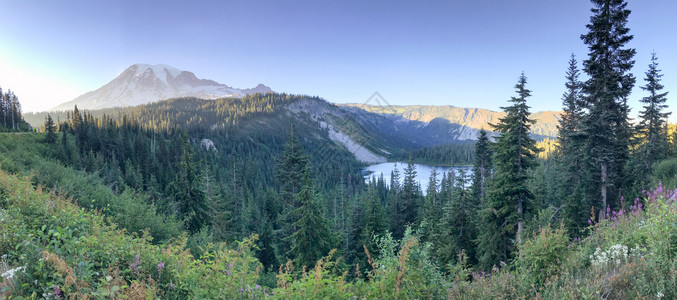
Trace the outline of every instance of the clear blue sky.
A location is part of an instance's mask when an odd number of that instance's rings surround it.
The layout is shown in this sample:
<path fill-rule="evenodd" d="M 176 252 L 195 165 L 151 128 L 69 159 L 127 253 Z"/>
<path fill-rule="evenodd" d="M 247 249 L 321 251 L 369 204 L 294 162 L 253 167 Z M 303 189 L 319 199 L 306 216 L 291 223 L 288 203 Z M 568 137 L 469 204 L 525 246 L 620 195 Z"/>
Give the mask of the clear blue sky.
<path fill-rule="evenodd" d="M 587 49 L 580 39 L 589 20 L 591 3 L 583 0 L 404 1 L 117 1 L 0 0 L 0 87 L 15 89 L 27 111 L 47 109 L 105 84 L 133 63 L 163 63 L 194 72 L 198 76 L 241 88 L 263 83 L 277 91 L 317 95 L 333 102 L 363 102 L 376 90 L 392 104 L 428 104 L 486 108 L 498 111 L 514 93 L 513 87 L 522 71 L 526 73 L 533 96 L 530 102 L 534 110 L 560 110 L 567 62 L 572 51 L 581 61 L 587 56 Z M 677 19 L 677 1 L 631 1 L 629 26 L 635 37 L 630 46 L 637 49 L 635 73 L 640 86 L 653 49 L 657 52 L 671 106 L 677 106 Z M 642 92 L 637 87 L 631 97 L 633 115 L 637 112 Z"/>

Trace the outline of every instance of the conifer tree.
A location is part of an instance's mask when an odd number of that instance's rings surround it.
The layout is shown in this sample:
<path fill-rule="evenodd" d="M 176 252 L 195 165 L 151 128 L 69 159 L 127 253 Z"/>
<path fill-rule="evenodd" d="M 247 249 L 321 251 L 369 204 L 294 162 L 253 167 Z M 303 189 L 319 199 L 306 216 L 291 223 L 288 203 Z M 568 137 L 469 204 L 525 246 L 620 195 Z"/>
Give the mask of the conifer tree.
<path fill-rule="evenodd" d="M 656 54 L 652 53 L 650 65 L 645 78 L 646 85 L 640 87 L 650 95 L 639 100 L 644 104 L 643 109 L 639 115 L 641 120 L 638 127 L 643 139 L 642 152 L 645 170 L 644 174 L 644 181 L 651 171 L 652 164 L 658 159 L 662 158 L 666 155 L 668 150 L 667 135 L 667 117 L 672 113 L 663 111 L 667 108 L 666 101 L 668 92 L 661 92 L 664 87 L 660 82 L 663 75 L 658 67 Z"/>
<path fill-rule="evenodd" d="M 438 189 L 439 185 L 438 183 L 436 167 L 433 167 L 430 173 L 429 182 L 424 199 L 425 203 L 422 211 L 423 215 L 419 218 L 426 221 L 426 228 L 423 234 L 424 239 L 428 241 L 432 241 L 438 229 L 438 225 L 439 221 L 442 216 L 442 204 L 441 206 L 442 196 Z M 447 176 L 442 176 L 445 181 Z"/>
<path fill-rule="evenodd" d="M 580 122 L 583 114 L 581 106 L 581 87 L 582 83 L 579 80 L 580 72 L 578 68 L 578 63 L 573 53 L 569 61 L 569 66 L 566 73 L 566 82 L 565 84 L 566 90 L 562 97 L 563 111 L 558 127 L 558 136 L 560 149 L 563 155 L 567 155 L 577 149 L 577 144 L 575 139 L 576 135 L 580 129 Z"/>
<path fill-rule="evenodd" d="M 290 257 L 293 257 L 294 261 L 297 266 L 314 266 L 317 260 L 326 255 L 333 247 L 333 238 L 330 231 L 328 222 L 320 208 L 316 194 L 313 188 L 310 173 L 310 167 L 306 166 L 303 175 L 302 187 L 296 198 L 300 206 L 295 212 L 300 217 L 294 224 L 296 230 L 290 237 L 292 244 Z"/>
<path fill-rule="evenodd" d="M 475 246 L 473 242 L 476 237 L 475 226 L 475 222 L 477 218 L 477 208 L 476 201 L 471 199 L 471 194 L 465 187 L 468 181 L 468 177 L 463 169 L 460 169 L 458 174 L 455 179 L 457 187 L 454 191 L 451 200 L 443 208 L 443 213 L 440 219 L 440 230 L 436 235 L 435 242 L 438 246 L 436 251 L 438 256 L 442 261 L 447 262 L 454 261 L 461 250 L 465 251 L 466 255 L 471 258 L 475 258 Z"/>
<path fill-rule="evenodd" d="M 584 162 L 584 142 L 581 130 L 581 122 L 583 115 L 581 93 L 582 84 L 579 80 L 580 73 L 575 55 L 572 53 L 566 75 L 565 91 L 562 98 L 563 112 L 558 127 L 558 147 L 559 155 L 556 161 L 561 171 L 562 178 L 559 182 L 561 194 L 564 204 L 563 212 L 567 228 L 573 233 L 581 229 L 586 224 L 586 220 L 589 215 L 590 208 L 584 200 L 581 188 L 581 167 Z"/>
<path fill-rule="evenodd" d="M 359 197 L 352 203 L 349 216 L 347 229 L 343 237 L 344 241 L 345 252 L 347 260 L 354 263 L 358 263 L 363 267 L 365 262 L 363 247 L 365 241 L 363 237 L 365 233 L 365 208 L 370 200 L 367 195 L 364 194 Z"/>
<path fill-rule="evenodd" d="M 535 156 L 539 151 L 529 133 L 531 127 L 535 122 L 530 116 L 529 107 L 526 102 L 531 93 L 526 87 L 526 78 L 523 72 L 516 86 L 517 97 L 512 97 L 510 101 L 513 105 L 503 108 L 507 115 L 500 119 L 498 124 L 490 124 L 500 134 L 493 145 L 495 171 L 490 188 L 488 192 L 486 206 L 483 210 L 483 218 L 482 223 L 484 227 L 480 230 L 485 237 L 480 239 L 479 249 L 480 253 L 480 259 L 484 266 L 488 267 L 501 261 L 507 261 L 514 246 L 510 241 L 513 236 L 516 244 L 521 243 L 525 215 L 529 208 L 533 195 L 527 186 L 528 170 L 536 165 Z M 490 231 L 499 229 L 498 237 L 494 236 L 498 233 Z M 495 253 L 500 253 L 497 258 Z"/>
<path fill-rule="evenodd" d="M 80 113 L 78 107 L 77 109 L 77 105 L 75 105 L 72 113 L 71 126 L 70 126 L 73 131 L 75 132 L 79 129 L 82 122 L 82 116 Z"/>
<path fill-rule="evenodd" d="M 22 122 L 23 124 L 23 119 L 21 113 L 21 105 L 16 94 L 12 94 L 10 99 L 11 117 L 12 128 L 13 130 L 17 130 L 21 129 L 19 127 Z"/>
<path fill-rule="evenodd" d="M 398 233 L 404 230 L 403 228 L 405 225 L 404 220 L 400 216 L 400 212 L 402 209 L 401 192 L 400 173 L 396 163 L 392 172 L 391 170 L 389 197 L 390 199 L 388 208 L 389 212 L 390 222 L 390 231 L 394 233 Z"/>
<path fill-rule="evenodd" d="M 3 108 L 3 124 L 5 128 L 10 128 L 12 111 L 11 104 L 12 99 L 13 97 L 13 93 L 9 88 L 5 94 L 0 94 L 0 96 Z"/>
<path fill-rule="evenodd" d="M 0 86 L 0 125 L 4 126 L 2 127 L 6 127 L 6 125 L 4 123 L 6 112 L 4 97 L 4 94 L 2 89 Z"/>
<path fill-rule="evenodd" d="M 193 159 L 194 154 L 189 144 L 187 135 L 184 131 L 180 136 L 181 140 L 181 147 L 179 169 L 175 179 L 168 187 L 170 196 L 172 195 L 181 215 L 186 221 L 186 229 L 192 233 L 198 232 L 203 226 L 211 224 L 210 209 L 203 188 L 203 181 L 198 170 L 199 169 Z"/>
<path fill-rule="evenodd" d="M 52 144 L 55 143 L 57 138 L 56 133 L 56 127 L 52 118 L 51 115 L 48 114 L 45 121 L 45 131 L 46 133 L 45 142 Z"/>
<path fill-rule="evenodd" d="M 624 47 L 633 37 L 626 26 L 631 11 L 626 8 L 627 2 L 620 0 L 591 0 L 594 6 L 591 10 L 593 14 L 587 27 L 589 31 L 580 37 L 589 48 L 588 58 L 583 62 L 584 70 L 590 77 L 583 86 L 583 107 L 586 111 L 581 123 L 581 129 L 586 139 L 586 152 L 589 156 L 587 166 L 586 183 L 588 200 L 597 200 L 596 206 L 602 219 L 607 207 L 616 208 L 620 199 L 621 189 L 625 180 L 623 170 L 629 155 L 629 141 L 632 134 L 628 116 L 629 110 L 627 99 L 635 83 L 635 77 L 629 72 L 634 64 L 635 49 Z"/>
<path fill-rule="evenodd" d="M 493 166 L 492 165 L 492 156 L 493 154 L 490 147 L 490 142 L 485 130 L 481 129 L 478 138 L 475 144 L 475 161 L 473 169 L 473 182 L 472 189 L 473 197 L 477 200 L 483 200 L 486 196 L 486 190 L 488 181 L 491 176 Z"/>
<path fill-rule="evenodd" d="M 387 225 L 385 219 L 385 211 L 379 199 L 376 187 L 372 185 L 368 185 L 367 192 L 366 202 L 364 205 L 364 213 L 362 217 L 362 232 L 360 236 L 360 246 L 367 247 L 372 256 L 378 255 L 378 248 L 374 239 L 374 236 L 383 236 L 387 229 Z M 363 249 L 357 249 L 361 256 L 365 256 Z M 366 263 L 362 265 L 366 267 Z"/>
<path fill-rule="evenodd" d="M 277 178 L 280 183 L 280 195 L 285 203 L 293 206 L 297 206 L 295 202 L 295 197 L 301 189 L 303 182 L 304 171 L 309 163 L 309 158 L 304 152 L 296 136 L 295 126 L 292 122 L 290 126 L 289 137 L 284 149 L 282 156 L 278 160 L 276 171 Z"/>
<path fill-rule="evenodd" d="M 300 217 L 296 213 L 301 204 L 298 199 L 298 195 L 303 187 L 305 172 L 309 165 L 309 158 L 304 152 L 301 145 L 296 137 L 295 126 L 292 122 L 290 126 L 289 137 L 282 154 L 277 160 L 276 177 L 280 185 L 280 190 L 281 210 L 278 220 L 279 224 L 277 229 L 278 239 L 278 253 L 285 255 L 292 254 L 290 240 L 288 237 L 297 231 L 296 223 Z"/>
<path fill-rule="evenodd" d="M 420 204 L 420 189 L 416 179 L 417 171 L 413 162 L 409 161 L 407 166 L 404 170 L 404 177 L 403 179 L 402 190 L 397 200 L 397 205 L 395 213 L 396 225 L 393 229 L 393 236 L 398 239 L 403 236 L 406 225 L 416 224 L 417 223 Z"/>
<path fill-rule="evenodd" d="M 426 196 L 429 202 L 433 204 L 433 207 L 437 205 L 438 190 L 439 186 L 438 181 L 436 167 L 431 168 L 431 169 L 428 186 L 426 190 Z"/>
<path fill-rule="evenodd" d="M 401 188 L 400 179 L 400 173 L 396 163 L 395 162 L 394 167 L 395 168 L 391 171 L 390 184 L 390 189 L 391 193 L 395 193 L 399 192 Z"/>

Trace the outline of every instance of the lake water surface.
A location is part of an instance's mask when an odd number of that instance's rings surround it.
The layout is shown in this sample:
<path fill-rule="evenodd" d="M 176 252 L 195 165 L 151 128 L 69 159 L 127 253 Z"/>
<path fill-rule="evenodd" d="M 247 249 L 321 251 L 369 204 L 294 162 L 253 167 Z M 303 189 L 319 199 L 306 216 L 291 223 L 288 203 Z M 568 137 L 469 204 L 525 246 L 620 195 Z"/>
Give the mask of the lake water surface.
<path fill-rule="evenodd" d="M 363 170 L 365 181 L 369 180 L 373 177 L 378 178 L 382 173 L 386 184 L 390 183 L 391 172 L 396 168 L 399 170 L 400 176 L 400 183 L 401 185 L 404 177 L 404 170 L 407 166 L 407 162 L 388 162 L 379 164 L 371 165 L 364 169 Z M 419 184 L 424 194 L 428 186 L 430 174 L 433 168 L 435 168 L 438 175 L 438 181 L 442 179 L 442 174 L 449 172 L 453 169 L 457 174 L 460 169 L 465 170 L 468 177 L 472 174 L 472 167 L 468 166 L 454 167 L 443 167 L 420 164 L 415 164 L 417 174 L 416 176 L 416 180 Z"/>

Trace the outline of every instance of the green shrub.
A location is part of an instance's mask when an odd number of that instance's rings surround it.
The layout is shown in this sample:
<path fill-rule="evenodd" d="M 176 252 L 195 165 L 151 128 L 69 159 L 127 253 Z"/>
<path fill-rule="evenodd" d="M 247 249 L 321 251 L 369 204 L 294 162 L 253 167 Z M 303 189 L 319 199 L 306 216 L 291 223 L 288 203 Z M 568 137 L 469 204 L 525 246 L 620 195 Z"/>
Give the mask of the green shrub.
<path fill-rule="evenodd" d="M 532 237 L 519 246 L 519 254 L 515 262 L 516 267 L 525 278 L 526 282 L 532 283 L 540 287 L 550 278 L 560 273 L 563 264 L 568 254 L 568 236 L 562 224 L 558 229 L 551 229 L 549 225 L 541 229 L 539 233 L 534 233 Z"/>

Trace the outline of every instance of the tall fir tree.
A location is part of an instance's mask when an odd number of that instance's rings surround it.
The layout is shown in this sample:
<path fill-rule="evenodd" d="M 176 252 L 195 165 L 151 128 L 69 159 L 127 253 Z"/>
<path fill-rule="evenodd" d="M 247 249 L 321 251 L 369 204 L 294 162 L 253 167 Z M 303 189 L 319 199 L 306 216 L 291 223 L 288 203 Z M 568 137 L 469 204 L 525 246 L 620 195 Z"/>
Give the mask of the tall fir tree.
<path fill-rule="evenodd" d="M 444 262 L 454 262 L 460 251 L 464 251 L 468 257 L 474 260 L 475 256 L 475 246 L 473 242 L 476 237 L 475 223 L 477 218 L 477 202 L 471 199 L 471 193 L 466 187 L 468 181 L 468 177 L 464 170 L 460 168 L 459 173 L 455 179 L 457 187 L 452 194 L 450 200 L 442 209 L 443 213 L 440 218 L 440 227 L 435 237 L 434 241 L 437 257 Z"/>
<path fill-rule="evenodd" d="M 282 255 L 289 255 L 292 251 L 289 237 L 297 231 L 296 223 L 299 218 L 297 211 L 301 204 L 298 199 L 299 192 L 303 189 L 305 172 L 309 165 L 309 158 L 305 153 L 296 136 L 295 124 L 291 123 L 290 127 L 288 140 L 284 147 L 284 151 L 277 161 L 276 168 L 276 177 L 280 185 L 281 212 L 278 218 L 278 227 L 276 231 L 278 238 L 278 253 Z M 285 261 L 293 257 L 286 256 L 280 261 Z"/>
<path fill-rule="evenodd" d="M 2 104 L 3 110 L 2 120 L 3 124 L 4 127 L 10 129 L 11 127 L 11 117 L 13 113 L 11 104 L 13 97 L 13 93 L 12 91 L 8 89 L 4 94 L 0 93 L 0 104 Z"/>
<path fill-rule="evenodd" d="M 52 144 L 56 142 L 57 137 L 56 132 L 57 130 L 54 122 L 50 114 L 49 113 L 45 119 L 45 130 L 46 134 L 45 138 L 45 142 Z"/>
<path fill-rule="evenodd" d="M 17 95 L 13 94 L 11 98 L 11 102 L 10 103 L 12 115 L 11 117 L 12 121 L 12 129 L 15 130 L 21 130 L 20 126 L 24 123 L 22 115 L 22 108 Z"/>
<path fill-rule="evenodd" d="M 579 80 L 580 73 L 575 55 L 572 53 L 566 73 L 565 91 L 562 98 L 563 112 L 558 127 L 558 155 L 556 159 L 557 166 L 560 171 L 559 189 L 560 193 L 559 197 L 563 198 L 563 213 L 565 222 L 572 233 L 580 231 L 586 224 L 586 220 L 589 215 L 590 206 L 583 198 L 581 183 L 582 176 L 581 167 L 584 161 L 584 154 L 583 150 L 585 141 L 581 132 L 581 122 L 583 117 L 581 88 L 583 83 Z"/>
<path fill-rule="evenodd" d="M 584 70 L 590 77 L 583 86 L 583 107 L 586 111 L 581 123 L 581 129 L 586 139 L 586 152 L 588 156 L 586 183 L 588 200 L 595 200 L 600 218 L 604 218 L 604 212 L 608 206 L 614 209 L 618 206 L 623 184 L 626 178 L 623 171 L 629 155 L 629 142 L 632 134 L 628 116 L 629 110 L 627 99 L 635 83 L 635 77 L 629 72 L 634 64 L 635 49 L 624 47 L 633 37 L 626 26 L 630 12 L 626 7 L 628 2 L 621 0 L 591 0 L 594 6 L 591 10 L 593 14 L 587 27 L 589 31 L 580 37 L 589 48 L 588 58 L 583 62 Z"/>
<path fill-rule="evenodd" d="M 416 181 L 417 172 L 415 164 L 410 160 L 404 170 L 404 176 L 402 186 L 402 190 L 398 198 L 399 207 L 396 213 L 399 220 L 400 226 L 394 228 L 393 236 L 399 239 L 403 237 L 407 225 L 413 225 L 417 223 L 419 215 L 419 209 L 421 206 L 421 194 L 419 185 Z"/>
<path fill-rule="evenodd" d="M 436 167 L 433 167 L 430 173 L 429 182 L 424 199 L 425 202 L 423 206 L 421 220 L 425 220 L 426 226 L 423 235 L 424 240 L 428 241 L 432 241 L 438 229 L 438 225 L 439 221 L 442 216 L 442 204 L 441 206 L 442 198 L 440 192 L 439 193 L 438 175 Z M 445 181 L 447 176 L 442 176 Z"/>
<path fill-rule="evenodd" d="M 475 160 L 473 168 L 472 189 L 473 197 L 478 201 L 483 201 L 486 196 L 487 183 L 491 177 L 493 165 L 492 160 L 492 153 L 489 140 L 486 131 L 482 129 L 479 134 L 478 139 L 475 144 Z"/>
<path fill-rule="evenodd" d="M 0 86 L 0 125 L 4 126 L 2 127 L 6 127 L 6 125 L 4 123 L 6 112 L 5 104 L 4 95 L 2 88 Z"/>
<path fill-rule="evenodd" d="M 645 182 L 650 174 L 653 163 L 659 159 L 664 158 L 667 154 L 668 150 L 667 131 L 667 118 L 671 113 L 665 111 L 668 92 L 661 92 L 664 87 L 660 82 L 663 75 L 658 67 L 656 54 L 652 52 L 651 61 L 648 71 L 645 74 L 645 85 L 640 87 L 650 95 L 639 100 L 643 103 L 643 110 L 639 114 L 641 120 L 639 124 L 638 129 L 641 135 L 643 142 L 641 149 L 644 170 L 643 175 L 643 179 Z"/>
<path fill-rule="evenodd" d="M 526 87 L 526 76 L 522 73 L 516 86 L 517 97 L 512 97 L 510 101 L 513 105 L 503 108 L 507 116 L 500 119 L 498 124 L 490 124 L 499 135 L 493 145 L 495 172 L 487 197 L 486 206 L 483 210 L 483 218 L 482 225 L 487 227 L 481 229 L 484 235 L 495 235 L 490 230 L 498 229 L 500 237 L 480 238 L 480 244 L 478 248 L 480 252 L 480 261 L 484 267 L 488 267 L 501 261 L 508 261 L 509 253 L 516 247 L 511 240 L 512 236 L 516 245 L 521 243 L 526 214 L 534 197 L 527 185 L 528 176 L 528 170 L 536 165 L 535 156 L 539 151 L 534 140 L 529 135 L 529 131 L 535 120 L 529 118 L 530 114 L 526 100 L 532 93 Z"/>
<path fill-rule="evenodd" d="M 185 220 L 185 227 L 190 233 L 195 233 L 201 230 L 203 226 L 209 226 L 211 223 L 211 210 L 204 191 L 204 182 L 199 170 L 204 168 L 199 167 L 198 162 L 194 161 L 194 152 L 188 140 L 188 135 L 184 132 L 180 134 L 180 146 L 181 146 L 179 169 L 174 181 L 168 187 L 168 194 L 172 196 L 180 214 Z"/>
<path fill-rule="evenodd" d="M 314 266 L 317 260 L 328 254 L 334 245 L 332 236 L 329 225 L 321 208 L 319 202 L 318 197 L 313 188 L 310 173 L 310 167 L 307 165 L 302 175 L 302 187 L 295 199 L 300 205 L 294 213 L 300 218 L 294 223 L 295 231 L 289 238 L 291 241 L 290 257 L 292 257 L 297 266 Z"/>
<path fill-rule="evenodd" d="M 438 197 L 439 187 L 438 176 L 437 172 L 436 167 L 432 167 L 431 170 L 429 178 L 429 182 L 428 186 L 426 190 L 426 195 L 428 202 L 431 202 L 435 207 L 438 203 Z"/>
<path fill-rule="evenodd" d="M 558 135 L 560 151 L 563 155 L 567 155 L 578 149 L 576 140 L 575 139 L 580 129 L 580 124 L 583 113 L 581 106 L 581 92 L 582 84 L 579 79 L 580 75 L 577 61 L 573 53 L 569 61 L 569 66 L 566 73 L 566 81 L 565 86 L 566 90 L 562 99 L 563 111 L 558 126 Z"/>
<path fill-rule="evenodd" d="M 362 231 L 359 238 L 360 243 L 358 251 L 360 260 L 360 265 L 366 267 L 367 265 L 366 255 L 362 247 L 366 247 L 373 257 L 378 255 L 378 247 L 374 237 L 377 236 L 383 236 L 387 229 L 387 224 L 385 220 L 385 212 L 378 195 L 376 186 L 370 184 L 367 189 L 367 194 L 363 208 L 364 212 L 362 218 Z"/>
<path fill-rule="evenodd" d="M 388 208 L 390 220 L 390 231 L 394 233 L 398 233 L 404 229 L 405 224 L 404 220 L 400 216 L 400 212 L 403 208 L 402 209 L 403 204 L 401 200 L 401 196 L 402 194 L 401 189 L 400 172 L 397 165 L 395 163 L 394 168 L 391 172 L 389 190 L 389 196 L 390 200 L 388 204 Z"/>

